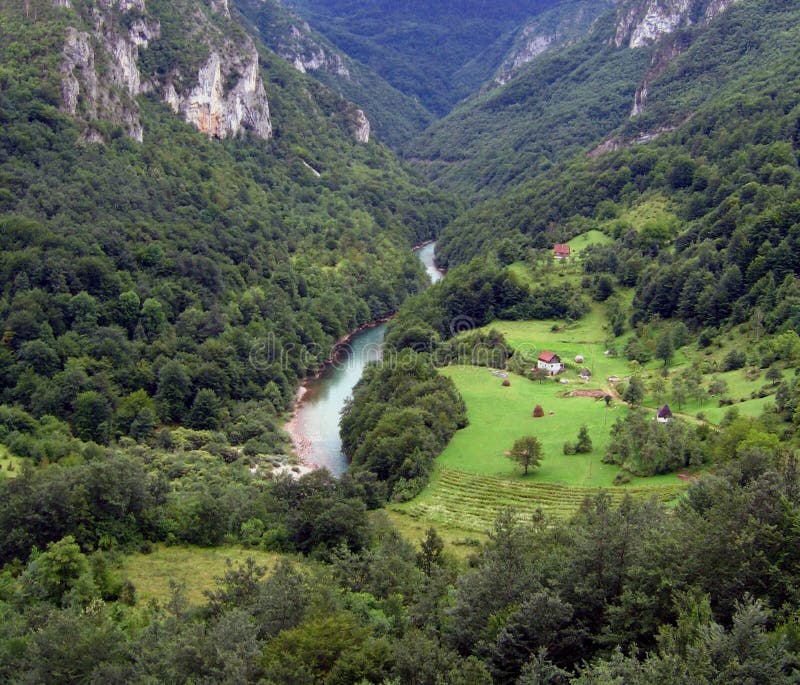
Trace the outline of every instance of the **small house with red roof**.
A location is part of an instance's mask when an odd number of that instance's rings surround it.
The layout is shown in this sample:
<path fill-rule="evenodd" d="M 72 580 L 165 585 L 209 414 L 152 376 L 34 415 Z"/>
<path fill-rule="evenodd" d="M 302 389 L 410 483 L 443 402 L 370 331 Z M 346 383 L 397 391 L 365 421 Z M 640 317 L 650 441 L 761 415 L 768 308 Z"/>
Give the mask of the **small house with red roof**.
<path fill-rule="evenodd" d="M 554 257 L 557 259 L 565 259 L 570 257 L 570 246 L 567 244 L 560 244 L 556 243 L 554 246 Z"/>
<path fill-rule="evenodd" d="M 669 423 L 669 421 L 673 419 L 673 414 L 667 403 L 657 412 L 656 419 L 659 423 Z"/>
<path fill-rule="evenodd" d="M 542 370 L 551 375 L 554 375 L 560 373 L 564 370 L 564 366 L 557 354 L 549 351 L 542 351 L 538 357 L 537 364 L 537 368 Z"/>

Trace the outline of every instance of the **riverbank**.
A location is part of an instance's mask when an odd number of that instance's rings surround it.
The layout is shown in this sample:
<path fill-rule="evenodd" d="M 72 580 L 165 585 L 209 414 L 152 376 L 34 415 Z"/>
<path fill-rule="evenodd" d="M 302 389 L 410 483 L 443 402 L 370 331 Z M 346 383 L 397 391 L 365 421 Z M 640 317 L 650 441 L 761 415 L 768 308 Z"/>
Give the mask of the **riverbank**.
<path fill-rule="evenodd" d="M 311 468 L 317 468 L 317 466 L 308 460 L 311 448 L 311 441 L 301 432 L 299 424 L 299 414 L 302 407 L 303 398 L 307 392 L 306 383 L 308 379 L 304 379 L 301 383 L 296 392 L 290 419 L 283 427 L 284 432 L 289 436 L 292 446 L 292 450 L 290 454 L 298 458 L 302 465 Z"/>
<path fill-rule="evenodd" d="M 370 362 L 381 358 L 385 324 L 393 318 L 393 314 L 364 324 L 336 341 L 332 347 L 330 356 L 320 367 L 317 373 L 302 380 L 297 390 L 291 414 L 283 429 L 291 441 L 293 455 L 304 465 L 311 468 L 325 466 L 338 475 L 347 469 L 348 463 L 342 451 L 338 425 L 341 411 L 361 377 L 365 366 Z M 413 249 L 425 268 L 433 283 L 442 277 L 442 272 L 432 263 L 435 246 L 435 241 L 426 241 Z"/>

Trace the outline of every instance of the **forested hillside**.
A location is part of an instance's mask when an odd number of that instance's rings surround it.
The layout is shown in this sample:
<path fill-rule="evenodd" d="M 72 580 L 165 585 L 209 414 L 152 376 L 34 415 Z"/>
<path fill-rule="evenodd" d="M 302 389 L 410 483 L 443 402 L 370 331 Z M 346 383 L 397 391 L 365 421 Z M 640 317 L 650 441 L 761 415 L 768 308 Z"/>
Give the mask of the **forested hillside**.
<path fill-rule="evenodd" d="M 498 5 L 480 0 L 447 0 L 440 2 L 373 0 L 358 3 L 347 0 L 292 0 L 291 4 L 317 28 L 352 57 L 369 66 L 400 91 L 414 96 L 435 116 L 445 115 L 455 102 L 471 94 L 492 78 L 512 45 L 514 32 L 525 21 L 552 6 L 555 0 L 516 0 Z"/>
<path fill-rule="evenodd" d="M 478 204 L 447 228 L 437 253 L 443 263 L 457 264 L 492 251 L 513 262 L 529 248 L 546 248 L 597 227 L 617 240 L 614 249 L 599 249 L 585 268 L 592 274 L 612 273 L 622 286 L 636 286 L 633 321 L 678 316 L 693 327 L 715 326 L 733 317 L 742 322 L 757 310 L 770 330 L 792 329 L 796 266 L 794 260 L 800 186 L 797 151 L 800 138 L 798 47 L 786 27 L 799 25 L 800 16 L 794 6 L 751 2 L 732 8 L 705 31 L 651 84 L 644 113 L 605 134 L 606 145 L 598 137 L 586 139 L 582 151 L 560 161 L 540 172 L 512 162 L 511 167 L 533 176 L 532 180 L 516 183 L 501 197 Z M 647 141 L 642 134 L 673 122 L 676 128 Z M 764 45 L 758 60 L 740 47 L 753 42 Z M 662 207 L 654 216 L 648 216 L 648 208 Z M 642 270 L 647 261 L 657 256 L 657 262 Z M 702 79 L 693 78 L 702 66 Z"/>
<path fill-rule="evenodd" d="M 587 152 L 612 138 L 619 144 L 645 143 L 704 111 L 714 112 L 732 94 L 758 93 L 760 87 L 771 80 L 771 88 L 779 87 L 781 77 L 792 79 L 796 48 L 793 28 L 798 24 L 797 9 L 790 3 L 761 3 L 756 0 L 732 5 L 707 22 L 675 27 L 648 41 L 636 42 L 625 34 L 628 5 L 622 4 L 603 15 L 593 26 L 587 38 L 563 49 L 544 53 L 523 68 L 505 87 L 492 89 L 463 102 L 408 147 L 407 154 L 438 184 L 456 189 L 475 199 L 484 199 L 535 178 L 577 154 Z M 694 3 L 701 9 L 714 6 L 705 0 Z"/>
<path fill-rule="evenodd" d="M 0 3 L 0 681 L 11 683 L 251 683 L 263 685 L 518 685 L 787 684 L 800 682 L 800 121 L 800 9 L 790 0 L 561 0 L 408 2 L 295 0 L 289 10 L 271 0 L 12 0 Z M 304 378 L 321 372 L 348 333 L 388 317 L 382 363 L 370 364 L 341 412 L 341 439 L 352 466 L 340 479 L 293 456 L 284 429 Z M 447 276 L 431 287 L 411 247 L 432 239 Z M 380 141 L 399 146 L 432 118 L 445 116 L 405 148 L 411 169 Z"/>
<path fill-rule="evenodd" d="M 34 22 L 12 8 L 4 8 L 0 49 L 2 69 L 1 238 L 3 398 L 38 417 L 47 415 L 69 424 L 79 437 L 104 444 L 121 435 L 147 440 L 156 424 L 167 423 L 222 430 L 232 441 L 259 452 L 280 451 L 282 439 L 274 423 L 292 400 L 297 381 L 326 360 L 335 340 L 362 324 L 393 312 L 406 295 L 420 287 L 423 275 L 407 248 L 437 232 L 453 214 L 453 204 L 426 190 L 380 146 L 358 144 L 350 137 L 349 104 L 262 48 L 262 72 L 268 87 L 275 138 L 266 142 L 247 133 L 225 142 L 210 139 L 181 122 L 155 97 L 142 96 L 136 105 L 145 130 L 142 144 L 130 139 L 121 126 L 98 119 L 89 123 L 104 142 L 86 142 L 83 126 L 61 113 L 57 47 L 75 15 L 34 5 L 41 16 Z M 156 4 L 156 14 L 165 30 L 173 16 Z"/>
<path fill-rule="evenodd" d="M 382 142 L 396 147 L 422 132 L 431 122 L 432 116 L 416 98 L 393 87 L 372 68 L 359 62 L 336 47 L 278 0 L 237 0 L 236 5 L 255 27 L 266 44 L 298 69 L 312 76 L 338 92 L 348 100 L 363 108 L 370 123 L 372 133 Z"/>

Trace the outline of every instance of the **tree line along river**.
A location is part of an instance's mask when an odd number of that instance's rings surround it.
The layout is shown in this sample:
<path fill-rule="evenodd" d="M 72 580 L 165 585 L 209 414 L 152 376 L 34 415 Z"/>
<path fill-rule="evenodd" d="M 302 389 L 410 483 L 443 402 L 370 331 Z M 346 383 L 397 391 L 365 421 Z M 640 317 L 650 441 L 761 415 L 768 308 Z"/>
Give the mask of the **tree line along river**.
<path fill-rule="evenodd" d="M 342 349 L 332 364 L 326 367 L 318 377 L 308 380 L 304 383 L 295 413 L 288 427 L 296 452 L 307 464 L 327 468 L 335 475 L 340 475 L 348 469 L 347 459 L 343 452 L 339 431 L 340 414 L 353 389 L 361 377 L 367 364 L 381 359 L 383 342 L 387 323 L 382 323 L 356 333 Z M 435 243 L 431 242 L 413 250 L 426 268 L 432 283 L 438 282 L 444 274 L 435 264 Z"/>

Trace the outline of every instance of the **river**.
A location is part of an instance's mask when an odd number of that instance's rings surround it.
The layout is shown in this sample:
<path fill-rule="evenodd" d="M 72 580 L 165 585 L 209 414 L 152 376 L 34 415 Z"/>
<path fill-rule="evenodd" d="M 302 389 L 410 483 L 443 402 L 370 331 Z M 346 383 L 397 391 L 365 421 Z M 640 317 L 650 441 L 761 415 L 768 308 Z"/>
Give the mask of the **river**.
<path fill-rule="evenodd" d="M 306 464 L 327 468 L 337 477 L 348 469 L 347 459 L 343 452 L 339 431 L 340 412 L 363 373 L 364 368 L 369 362 L 381 359 L 383 342 L 386 327 L 385 323 L 364 330 L 354 335 L 347 345 L 342 348 L 338 358 L 317 377 L 306 381 L 300 391 L 295 413 L 287 427 L 293 441 L 296 452 Z M 423 263 L 432 282 L 436 282 L 442 278 L 443 272 L 436 267 L 434 259 L 435 243 L 431 242 L 416 249 L 415 253 Z"/>

